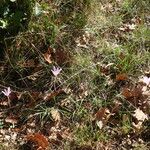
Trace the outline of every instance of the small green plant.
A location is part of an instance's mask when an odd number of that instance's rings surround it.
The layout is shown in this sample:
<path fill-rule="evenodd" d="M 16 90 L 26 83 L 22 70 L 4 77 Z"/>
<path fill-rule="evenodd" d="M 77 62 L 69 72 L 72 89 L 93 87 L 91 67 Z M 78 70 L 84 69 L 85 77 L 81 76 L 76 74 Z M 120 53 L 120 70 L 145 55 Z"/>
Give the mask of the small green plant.
<path fill-rule="evenodd" d="M 45 122 L 46 120 L 51 118 L 51 108 L 43 107 L 45 106 L 41 106 L 35 110 L 35 112 L 34 116 L 36 116 L 40 118 L 40 122 L 43 124 L 44 120 Z"/>
<path fill-rule="evenodd" d="M 0 128 L 11 127 L 6 122 L 6 117 L 16 119 L 12 129 L 6 131 L 11 134 L 15 128 L 21 128 L 21 135 L 18 131 L 17 143 L 20 143 L 20 138 L 18 137 L 31 132 L 31 138 L 35 131 L 44 135 L 36 138 L 38 142 L 44 141 L 49 142 L 50 149 L 92 149 L 114 149 L 117 145 L 119 149 L 130 149 L 130 146 L 134 148 L 148 147 L 149 129 L 148 131 L 149 99 L 149 91 L 150 77 L 149 68 L 150 64 L 149 41 L 149 31 L 148 0 L 127 0 L 123 1 L 119 0 L 114 1 L 102 0 L 59 0 L 43 1 L 39 0 L 35 1 L 26 0 L 3 0 L 0 4 L 0 26 L 1 36 L 0 43 L 3 48 L 9 44 L 8 39 L 10 39 L 11 46 L 9 46 L 5 49 L 6 57 L 2 62 L 0 59 L 0 85 L 1 91 L 0 95 L 1 99 L 0 107 L 0 111 L 6 113 L 5 115 L 1 114 Z M 126 145 L 130 137 L 135 140 L 141 138 L 143 144 L 137 143 L 138 146 Z M 14 97 L 9 107 L 8 103 L 8 99 L 9 95 Z M 143 115 L 146 119 L 142 122 L 141 120 Z M 28 27 L 25 32 L 21 32 L 24 28 Z M 6 87 L 10 87 L 15 91 L 12 91 Z M 27 148 L 32 143 L 28 142 Z M 142 76 L 142 81 L 138 80 Z M 15 31 L 12 27 L 16 27 Z"/>
<path fill-rule="evenodd" d="M 79 145 L 90 144 L 92 144 L 92 141 L 107 141 L 109 139 L 108 135 L 107 135 L 103 132 L 101 132 L 98 128 L 98 130 L 93 128 L 92 125 L 81 125 L 77 130 L 76 128 L 74 135 L 75 133 L 75 136 L 76 140 Z"/>

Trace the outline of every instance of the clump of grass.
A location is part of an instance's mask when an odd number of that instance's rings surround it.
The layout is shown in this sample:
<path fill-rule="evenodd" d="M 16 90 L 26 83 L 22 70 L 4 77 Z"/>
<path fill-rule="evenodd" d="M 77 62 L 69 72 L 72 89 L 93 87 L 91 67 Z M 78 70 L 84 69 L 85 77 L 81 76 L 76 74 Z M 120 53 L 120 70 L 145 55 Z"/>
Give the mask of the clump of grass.
<path fill-rule="evenodd" d="M 126 0 L 122 2 L 116 1 L 109 2 L 94 0 L 92 2 L 88 0 L 68 0 L 63 1 L 51 1 L 53 3 L 37 1 L 43 11 L 39 16 L 32 15 L 28 31 L 21 33 L 14 39 L 13 44 L 9 49 L 6 49 L 6 59 L 2 64 L 4 68 L 0 77 L 1 84 L 9 85 L 22 94 L 19 96 L 18 100 L 22 109 L 19 116 L 25 116 L 26 122 L 35 121 L 40 121 L 39 125 L 37 125 L 36 130 L 40 131 L 48 137 L 53 133 L 52 129 L 56 132 L 54 138 L 50 143 L 59 143 L 61 148 L 70 147 L 73 141 L 75 149 L 86 145 L 96 147 L 99 142 L 105 145 L 105 143 L 110 144 L 114 142 L 121 145 L 121 138 L 134 135 L 135 130 L 132 124 L 134 121 L 132 114 L 138 105 L 133 105 L 132 101 L 142 98 L 137 96 L 134 90 L 139 83 L 137 82 L 139 75 L 143 75 L 143 70 L 148 69 L 150 52 L 148 44 L 149 40 L 148 36 L 149 30 L 144 16 L 147 15 L 147 5 L 148 1 L 142 1 L 137 3 L 133 0 L 132 1 Z M 54 121 L 51 117 L 51 111 L 52 107 L 58 109 L 61 117 L 60 121 Z M 51 71 L 54 66 L 60 66 L 62 70 L 56 77 Z M 126 87 L 130 92 L 134 91 L 134 94 L 129 95 L 123 97 L 122 91 Z M 97 115 L 104 121 L 102 127 L 97 125 Z M 67 131 L 68 136 L 72 134 L 72 139 L 64 138 L 63 133 Z M 140 135 L 143 131 L 137 131 L 136 137 L 141 137 Z M 23 91 L 28 91 L 29 95 L 24 97 Z M 45 53 L 48 57 L 49 61 L 44 59 Z M 117 79 L 117 75 L 121 75 L 122 79 Z M 119 147 L 129 148 L 125 144 Z M 131 24 L 136 24 L 136 27 L 131 28 Z M 62 138 L 66 144 L 62 144 L 61 140 Z M 143 7 L 142 10 L 139 8 L 141 3 Z M 50 131 L 46 128 L 50 125 Z M 142 15 L 137 11 L 142 11 Z M 135 18 L 138 23 L 133 21 Z M 130 102 L 128 98 L 132 99 Z M 146 141 L 143 137 L 144 143 Z M 30 116 L 32 119 L 29 121 Z"/>

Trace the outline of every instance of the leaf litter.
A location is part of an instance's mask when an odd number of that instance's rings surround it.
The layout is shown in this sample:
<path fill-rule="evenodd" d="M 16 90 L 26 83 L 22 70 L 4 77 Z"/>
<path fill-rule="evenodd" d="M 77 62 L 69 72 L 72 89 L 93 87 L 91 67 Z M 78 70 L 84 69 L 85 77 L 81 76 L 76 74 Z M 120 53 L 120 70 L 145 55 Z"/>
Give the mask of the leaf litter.
<path fill-rule="evenodd" d="M 12 81 L 7 84 L 12 90 L 16 88 L 11 94 L 8 88 L 8 91 L 3 91 L 6 97 L 2 96 L 0 106 L 0 120 L 1 122 L 0 137 L 9 147 L 9 142 L 14 142 L 17 146 L 17 142 L 20 142 L 20 145 L 26 148 L 43 150 L 52 146 L 52 149 L 56 149 L 68 140 L 77 149 L 92 149 L 96 147 L 102 149 L 116 149 L 119 143 L 121 147 L 127 147 L 127 149 L 131 149 L 141 143 L 144 145 L 144 140 L 148 137 L 146 133 L 149 133 L 147 126 L 149 119 L 150 97 L 150 80 L 149 73 L 145 74 L 134 81 L 132 75 L 123 70 L 122 64 L 117 64 L 113 61 L 109 62 L 102 62 L 100 66 L 97 62 L 100 58 L 101 60 L 101 54 L 95 56 L 93 62 L 97 63 L 98 75 L 98 80 L 100 77 L 100 82 L 97 81 L 96 84 L 100 85 L 103 81 L 105 82 L 103 86 L 106 91 L 95 91 L 95 93 L 89 92 L 89 84 L 80 83 L 77 86 L 75 81 L 75 86 L 80 87 L 76 89 L 70 85 L 70 92 L 65 92 L 64 88 L 68 88 L 64 83 L 64 87 L 50 84 L 44 82 L 47 81 L 54 83 L 54 78 L 50 75 L 53 74 L 56 78 L 58 74 L 61 80 L 62 74 L 61 70 L 69 72 L 68 66 L 74 61 L 69 52 L 64 47 L 63 42 L 58 36 L 56 39 L 56 45 L 54 44 L 55 49 L 48 46 L 44 47 L 39 44 L 45 52 L 39 52 L 34 45 L 37 57 L 33 58 L 29 58 L 23 61 L 18 61 L 17 65 L 28 72 L 24 74 L 16 73 L 23 76 L 19 77 L 20 81 L 18 87 L 13 85 Z M 66 115 L 71 112 L 73 116 L 79 102 L 80 106 L 84 105 L 83 111 L 87 112 L 90 117 L 90 122 L 94 129 L 92 132 L 100 131 L 112 135 L 117 142 L 104 140 L 101 139 L 100 141 L 95 138 L 89 147 L 88 144 L 78 145 L 74 143 L 75 138 L 73 134 L 73 130 L 68 127 L 74 119 L 79 126 L 82 126 L 85 115 L 82 119 L 77 118 L 81 116 L 71 118 Z M 113 37 L 122 42 L 129 40 L 126 34 L 132 35 L 138 28 L 138 26 L 142 24 L 142 18 L 136 16 L 128 19 L 121 25 L 117 26 L 117 30 L 112 28 L 114 27 L 106 28 L 101 34 L 104 39 L 109 41 Z M 74 37 L 74 44 L 71 46 L 76 46 L 78 50 L 82 49 L 85 51 L 92 48 L 96 49 L 98 46 L 92 45 L 93 40 L 89 32 L 85 32 L 76 39 Z M 114 13 L 120 11 L 111 3 L 104 4 L 101 8 L 104 13 Z M 45 109 L 46 114 L 45 120 L 40 120 L 40 114 L 36 115 L 36 111 L 39 106 L 51 109 Z M 101 106 L 96 106 L 91 102 L 93 97 L 96 93 L 97 95 L 96 99 L 104 101 Z M 38 83 L 40 77 L 40 81 L 44 81 L 41 88 L 43 88 L 47 85 L 46 90 L 41 91 L 40 88 L 34 88 L 35 86 L 34 82 Z M 7 73 L 3 75 L 4 78 L 10 75 L 9 69 L 4 66 L 1 70 L 2 74 L 6 71 Z M 120 52 L 118 56 L 120 60 L 124 60 L 126 57 L 125 53 Z M 26 88 L 21 87 L 20 83 L 23 84 L 27 80 L 28 84 L 30 81 L 31 85 L 27 84 Z M 42 15 L 39 9 L 36 13 L 37 16 Z M 117 5 L 121 5 L 121 1 L 116 1 Z M 50 69 L 54 66 L 62 66 L 57 68 Z M 18 76 L 15 76 L 16 80 L 12 79 L 14 81 L 18 80 Z M 143 139 L 140 139 L 138 135 L 142 135 Z M 44 67 L 47 71 L 44 75 Z M 6 84 L 5 80 L 0 83 Z M 119 94 L 115 96 L 114 91 Z M 84 124 L 89 124 L 86 120 Z M 11 102 L 8 102 L 7 96 Z M 108 100 L 108 104 L 104 102 Z M 19 42 L 18 46 L 21 47 Z M 118 48 L 120 46 L 116 44 Z M 144 138 L 143 134 L 146 135 Z M 75 92 L 76 94 L 72 96 Z"/>

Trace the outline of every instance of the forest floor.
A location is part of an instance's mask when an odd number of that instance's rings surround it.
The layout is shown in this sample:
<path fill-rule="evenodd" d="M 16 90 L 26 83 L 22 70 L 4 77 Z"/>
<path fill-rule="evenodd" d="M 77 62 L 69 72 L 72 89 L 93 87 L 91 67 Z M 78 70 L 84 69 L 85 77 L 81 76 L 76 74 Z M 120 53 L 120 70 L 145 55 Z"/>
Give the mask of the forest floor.
<path fill-rule="evenodd" d="M 86 0 L 48 0 L 38 0 L 34 7 L 28 30 L 19 34 L 15 37 L 12 37 L 12 45 L 5 50 L 5 59 L 0 61 L 0 150 L 76 150 L 149 150 L 150 148 L 150 60 L 150 1 L 148 0 Z"/>

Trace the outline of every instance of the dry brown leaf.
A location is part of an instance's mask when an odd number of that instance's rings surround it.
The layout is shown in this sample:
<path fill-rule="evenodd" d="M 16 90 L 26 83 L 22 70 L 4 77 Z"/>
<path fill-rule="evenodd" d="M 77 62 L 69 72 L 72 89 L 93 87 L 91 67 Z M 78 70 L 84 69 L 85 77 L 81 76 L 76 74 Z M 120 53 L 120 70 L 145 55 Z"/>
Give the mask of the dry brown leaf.
<path fill-rule="evenodd" d="M 17 105 L 18 101 L 18 97 L 16 92 L 11 92 L 9 98 L 11 106 L 13 106 Z"/>
<path fill-rule="evenodd" d="M 60 45 L 60 47 L 56 49 L 54 53 L 53 52 L 52 56 L 54 60 L 59 66 L 63 66 L 64 64 L 68 64 L 68 66 L 73 59 L 71 56 L 72 55 L 68 52 L 70 51 L 64 50 Z"/>
<path fill-rule="evenodd" d="M 22 67 L 30 67 L 28 68 L 33 67 L 37 66 L 36 65 L 34 59 L 30 59 L 28 60 L 27 60 L 23 62 L 22 61 L 18 62 L 18 65 Z"/>
<path fill-rule="evenodd" d="M 98 110 L 96 114 L 96 120 L 100 120 L 104 119 L 106 108 L 102 108 Z"/>
<path fill-rule="evenodd" d="M 51 57 L 51 53 L 50 55 L 47 51 L 43 56 L 44 56 L 45 61 L 49 63 L 50 65 L 52 62 Z"/>
<path fill-rule="evenodd" d="M 126 81 L 128 79 L 127 74 L 123 73 L 121 75 L 121 73 L 117 75 L 116 76 L 116 81 Z"/>
<path fill-rule="evenodd" d="M 131 98 L 132 96 L 130 89 L 126 88 L 123 88 L 122 93 L 123 96 L 127 99 Z"/>
<path fill-rule="evenodd" d="M 60 121 L 61 117 L 60 118 L 60 114 L 58 110 L 59 109 L 52 108 L 50 112 L 51 112 L 52 118 L 56 121 Z"/>
<path fill-rule="evenodd" d="M 8 116 L 5 120 L 6 123 L 17 124 L 18 122 L 18 118 L 14 116 Z"/>
<path fill-rule="evenodd" d="M 62 93 L 64 93 L 64 90 L 60 89 L 58 90 L 53 92 L 47 93 L 45 94 L 44 99 L 45 100 L 47 101 L 52 99 Z"/>
<path fill-rule="evenodd" d="M 132 96 L 135 98 L 140 98 L 142 95 L 142 88 L 138 87 L 136 87 L 132 89 L 131 92 Z"/>
<path fill-rule="evenodd" d="M 102 108 L 97 111 L 96 116 L 96 121 L 102 121 L 103 123 L 103 124 L 107 122 L 108 118 L 110 117 L 110 113 L 109 109 L 105 107 L 106 108 Z M 100 124 L 100 126 L 101 126 L 101 125 Z"/>
<path fill-rule="evenodd" d="M 136 127 L 134 128 L 138 130 L 142 128 L 142 122 L 138 122 L 136 125 L 134 122 L 132 123 L 133 127 Z"/>
<path fill-rule="evenodd" d="M 100 67 L 100 72 L 105 75 L 109 75 L 111 70 L 110 67 L 114 65 L 114 63 L 108 63 L 110 64 L 105 65 L 107 64 L 102 64 Z"/>
<path fill-rule="evenodd" d="M 51 55 L 53 52 L 53 50 L 50 46 L 45 53 L 44 52 L 43 56 L 46 62 L 48 62 L 50 65 L 52 62 L 52 55 Z"/>
<path fill-rule="evenodd" d="M 96 123 L 100 130 L 101 128 L 102 130 L 103 124 L 103 122 L 101 121 L 96 121 Z"/>
<path fill-rule="evenodd" d="M 138 108 L 138 109 L 135 110 L 133 115 L 138 121 L 145 122 L 143 121 L 148 120 L 148 115 L 143 112 L 143 111 Z"/>
<path fill-rule="evenodd" d="M 142 96 L 142 89 L 137 87 L 132 89 L 127 88 L 123 88 L 122 93 L 123 96 L 127 99 L 134 98 L 138 98 Z"/>
<path fill-rule="evenodd" d="M 130 24 L 129 23 L 125 24 L 119 28 L 117 28 L 121 31 L 125 32 L 129 32 L 133 31 L 136 27 L 138 25 L 134 24 Z"/>
<path fill-rule="evenodd" d="M 44 135 L 39 133 L 35 133 L 34 135 L 27 135 L 27 140 L 32 142 L 36 144 L 37 144 L 37 149 L 45 150 L 48 146 L 49 145 L 48 140 Z"/>
<path fill-rule="evenodd" d="M 9 106 L 9 105 L 8 101 L 2 101 L 1 103 L 0 101 L 0 106 Z"/>
<path fill-rule="evenodd" d="M 37 72 L 35 72 L 31 75 L 27 76 L 27 78 L 33 81 L 34 81 L 39 77 L 41 72 L 39 71 Z"/>

